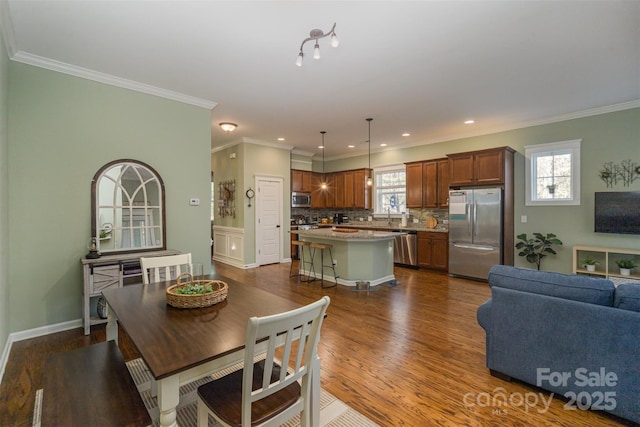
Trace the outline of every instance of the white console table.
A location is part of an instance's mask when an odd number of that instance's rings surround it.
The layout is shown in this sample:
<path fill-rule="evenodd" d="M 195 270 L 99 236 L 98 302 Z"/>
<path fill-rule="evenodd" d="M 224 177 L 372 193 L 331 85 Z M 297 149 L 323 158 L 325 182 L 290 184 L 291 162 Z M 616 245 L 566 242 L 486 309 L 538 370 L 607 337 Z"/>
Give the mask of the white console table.
<path fill-rule="evenodd" d="M 140 252 L 112 255 L 107 255 L 94 259 L 81 258 L 81 262 L 83 266 L 83 318 L 84 334 L 89 335 L 91 325 L 106 323 L 108 319 L 102 319 L 98 316 L 92 300 L 97 300 L 105 289 L 113 287 L 120 287 L 128 285 L 142 283 L 142 274 L 140 264 L 140 257 L 164 256 L 180 254 L 180 251 L 171 250 Z"/>
<path fill-rule="evenodd" d="M 630 276 L 621 275 L 619 269 L 616 264 L 616 261 L 624 259 L 633 259 L 636 264 L 640 265 L 640 250 L 614 248 L 610 248 L 591 246 L 573 246 L 573 274 L 585 274 L 604 277 L 610 279 L 617 285 L 628 282 L 640 283 L 640 266 L 632 271 Z M 598 261 L 598 265 L 595 266 L 595 271 L 588 271 L 582 261 L 587 257 Z"/>

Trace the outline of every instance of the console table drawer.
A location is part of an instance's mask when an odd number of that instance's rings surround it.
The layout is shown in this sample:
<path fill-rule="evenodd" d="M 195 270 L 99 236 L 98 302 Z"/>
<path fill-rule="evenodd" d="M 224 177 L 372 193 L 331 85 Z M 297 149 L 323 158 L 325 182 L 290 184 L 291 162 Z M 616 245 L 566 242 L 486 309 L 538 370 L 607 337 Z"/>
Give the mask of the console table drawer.
<path fill-rule="evenodd" d="M 89 291 L 91 295 L 98 294 L 103 290 L 111 287 L 120 285 L 120 264 L 114 264 L 116 265 L 98 266 L 94 266 L 90 282 Z"/>

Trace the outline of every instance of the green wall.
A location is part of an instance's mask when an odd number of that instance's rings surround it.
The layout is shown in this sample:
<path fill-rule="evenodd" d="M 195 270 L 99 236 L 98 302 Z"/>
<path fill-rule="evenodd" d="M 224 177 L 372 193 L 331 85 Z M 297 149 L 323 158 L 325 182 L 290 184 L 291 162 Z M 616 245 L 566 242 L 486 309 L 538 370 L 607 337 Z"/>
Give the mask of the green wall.
<path fill-rule="evenodd" d="M 539 232 L 557 234 L 564 244 L 559 250 L 558 256 L 545 258 L 541 268 L 547 270 L 572 272 L 572 245 L 591 245 L 632 249 L 640 249 L 640 236 L 594 233 L 594 191 L 640 191 L 640 178 L 629 187 L 624 187 L 620 184 L 608 190 L 598 173 L 604 163 L 611 161 L 615 163 L 628 159 L 640 164 L 640 108 L 626 110 L 481 136 L 419 146 L 401 150 L 393 150 L 372 154 L 371 161 L 372 167 L 396 164 L 410 161 L 440 158 L 452 153 L 502 146 L 509 146 L 516 150 L 515 169 L 515 234 Z M 582 138 L 581 151 L 581 206 L 525 206 L 524 194 L 525 180 L 524 146 Z M 324 165 L 328 171 L 334 171 L 368 166 L 368 160 L 366 156 L 344 159 L 328 162 Z M 534 267 L 516 255 L 516 265 Z M 520 223 L 521 215 L 527 215 L 527 223 Z M 313 170 L 318 170 L 316 161 Z"/>
<path fill-rule="evenodd" d="M 8 157 L 8 100 L 9 78 L 9 61 L 1 31 L 0 32 L 0 349 L 5 348 L 8 339 L 9 329 L 9 280 L 8 265 L 9 243 L 9 224 L 8 219 L 9 209 L 8 170 L 9 166 Z"/>
<path fill-rule="evenodd" d="M 90 182 L 96 171 L 107 162 L 122 158 L 136 159 L 149 164 L 159 173 L 165 184 L 166 198 L 167 248 L 193 253 L 194 261 L 208 264 L 210 249 L 209 215 L 210 147 L 210 110 L 66 75 L 11 61 L 8 68 L 11 90 L 9 96 L 9 234 L 10 332 L 79 319 L 82 305 L 82 273 L 80 259 L 87 251 L 87 242 L 90 236 Z M 188 206 L 191 197 L 199 197 L 203 203 L 196 207 Z"/>
<path fill-rule="evenodd" d="M 236 179 L 236 214 L 235 218 L 229 216 L 222 218 L 216 213 L 214 225 L 244 229 L 244 252 L 243 256 L 244 264 L 252 264 L 256 262 L 255 244 L 255 198 L 252 202 L 252 206 L 248 208 L 248 200 L 245 196 L 245 191 L 250 187 L 255 190 L 255 179 L 257 175 L 283 178 L 283 219 L 285 223 L 283 229 L 288 232 L 290 213 L 290 202 L 289 198 L 290 186 L 290 150 L 244 142 L 239 142 L 234 145 L 215 152 L 211 154 L 211 166 L 216 184 L 216 192 L 220 181 Z M 284 234 L 283 249 L 284 257 L 289 257 L 290 247 L 284 242 L 288 242 L 288 234 Z M 231 158 L 231 154 L 235 154 L 235 158 Z"/>

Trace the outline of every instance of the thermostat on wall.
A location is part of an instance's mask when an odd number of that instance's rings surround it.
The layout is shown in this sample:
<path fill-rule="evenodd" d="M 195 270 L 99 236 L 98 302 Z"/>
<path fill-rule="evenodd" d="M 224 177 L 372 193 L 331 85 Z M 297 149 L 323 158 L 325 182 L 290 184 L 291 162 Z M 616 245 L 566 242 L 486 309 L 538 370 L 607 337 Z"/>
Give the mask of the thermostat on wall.
<path fill-rule="evenodd" d="M 200 204 L 200 199 L 198 198 L 191 198 L 189 203 L 190 203 L 191 206 L 199 206 Z"/>

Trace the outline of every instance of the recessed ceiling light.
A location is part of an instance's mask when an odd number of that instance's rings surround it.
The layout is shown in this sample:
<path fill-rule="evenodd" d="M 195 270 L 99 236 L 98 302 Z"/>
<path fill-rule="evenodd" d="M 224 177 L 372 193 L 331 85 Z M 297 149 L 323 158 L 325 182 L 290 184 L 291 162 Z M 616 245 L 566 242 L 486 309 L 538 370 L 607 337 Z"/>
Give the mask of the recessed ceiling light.
<path fill-rule="evenodd" d="M 403 133 L 402 135 L 403 137 L 407 137 L 411 135 L 410 133 Z"/>
<path fill-rule="evenodd" d="M 323 149 L 325 147 L 323 145 L 319 145 L 318 147 L 319 149 Z"/>
<path fill-rule="evenodd" d="M 348 145 L 348 148 L 353 148 L 356 146 L 352 145 Z"/>
<path fill-rule="evenodd" d="M 469 119 L 471 120 L 467 120 L 463 123 L 466 124 L 474 124 L 475 122 L 475 120 Z"/>
<path fill-rule="evenodd" d="M 381 147 L 385 147 L 388 145 L 385 143 L 380 144 Z"/>
<path fill-rule="evenodd" d="M 285 141 L 285 138 L 281 137 L 277 138 L 278 141 Z"/>

